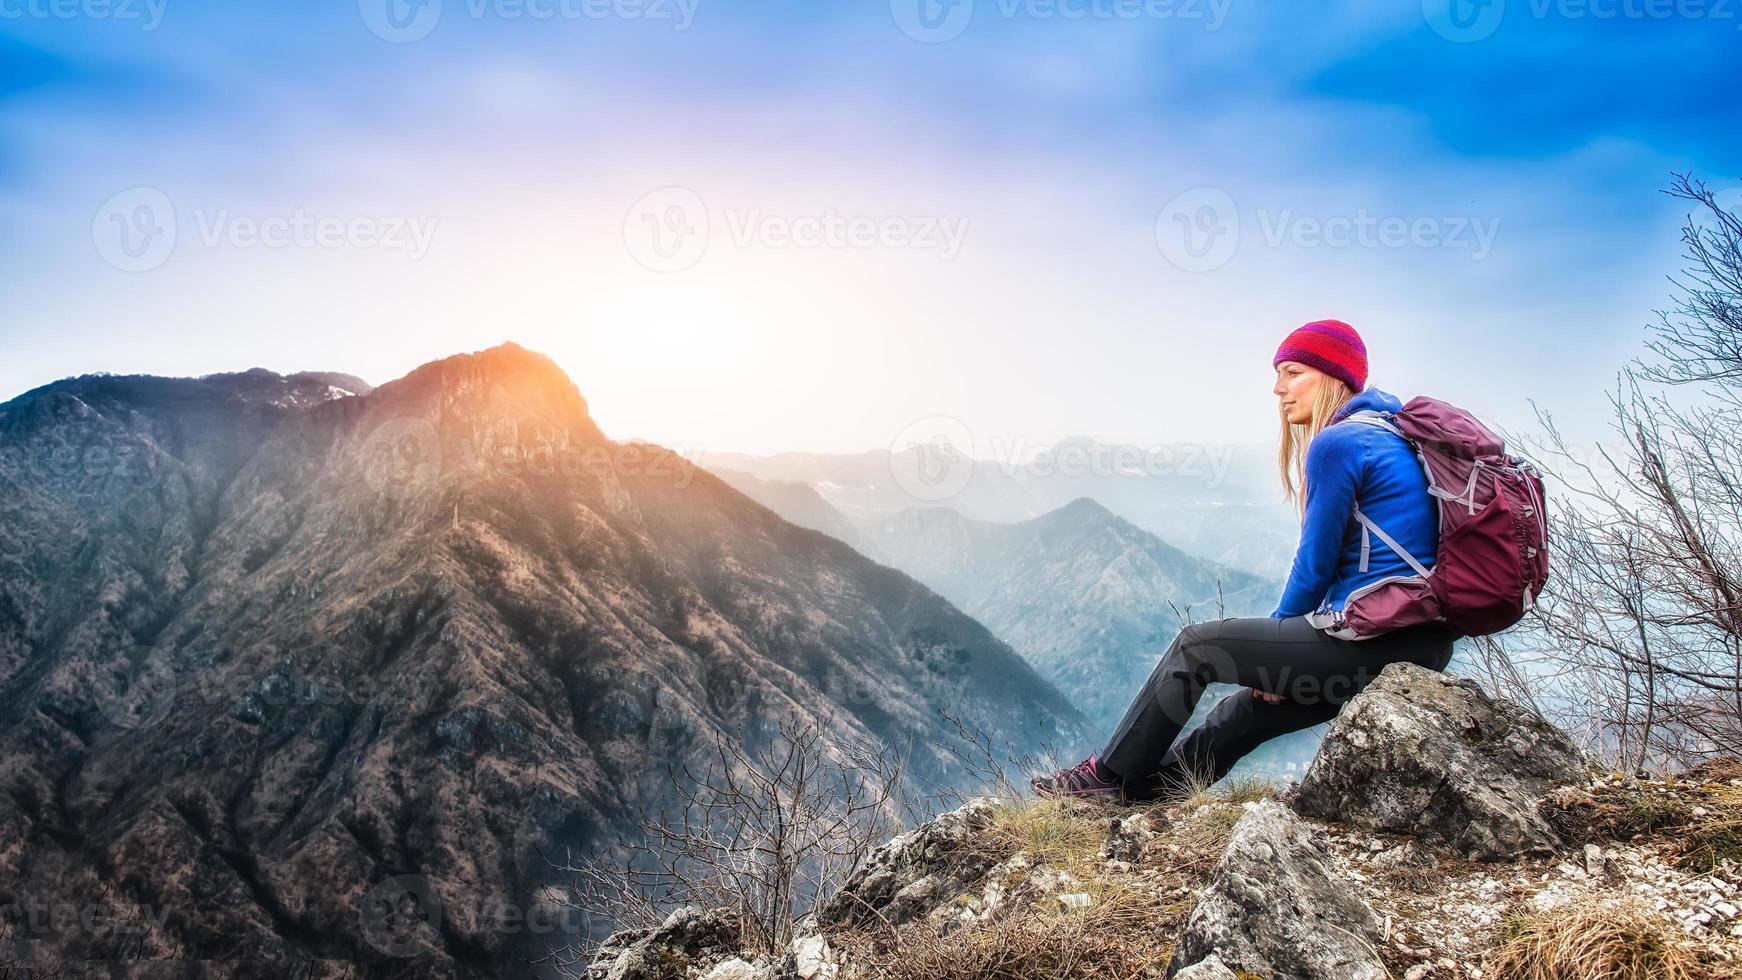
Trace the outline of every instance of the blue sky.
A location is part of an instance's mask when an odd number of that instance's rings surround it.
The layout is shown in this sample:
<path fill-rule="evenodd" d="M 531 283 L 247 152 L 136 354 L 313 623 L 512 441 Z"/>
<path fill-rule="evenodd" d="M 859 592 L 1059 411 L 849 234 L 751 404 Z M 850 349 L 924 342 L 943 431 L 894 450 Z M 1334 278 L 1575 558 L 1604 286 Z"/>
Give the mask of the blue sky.
<path fill-rule="evenodd" d="M 883 447 L 918 418 L 950 415 L 982 438 L 1042 443 L 1074 434 L 1129 441 L 1253 442 L 1273 438 L 1270 354 L 1289 327 L 1321 316 L 1348 319 L 1368 338 L 1377 386 L 1459 400 L 1503 427 L 1528 428 L 1531 397 L 1583 439 L 1602 434 L 1606 391 L 1667 296 L 1685 206 L 1659 193 L 1675 170 L 1732 188 L 1742 174 L 1742 104 L 1732 97 L 1742 48 L 1742 11 L 1729 4 L 1635 0 L 1444 0 L 1261 5 L 1245 0 L 892 0 L 795 3 L 707 0 L 321 0 L 277 4 L 167 0 L 0 0 L 0 399 L 70 373 L 334 369 L 385 381 L 426 360 L 511 339 L 551 354 L 570 371 L 608 432 L 704 451 L 855 450 Z"/>

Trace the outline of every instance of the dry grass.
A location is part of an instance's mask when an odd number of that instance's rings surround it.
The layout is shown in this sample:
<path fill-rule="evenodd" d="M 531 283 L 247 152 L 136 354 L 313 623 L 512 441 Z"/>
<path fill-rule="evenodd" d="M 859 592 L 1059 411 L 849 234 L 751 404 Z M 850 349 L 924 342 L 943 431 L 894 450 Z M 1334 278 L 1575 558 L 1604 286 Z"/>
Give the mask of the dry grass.
<path fill-rule="evenodd" d="M 1676 863 L 1682 868 L 1702 873 L 1710 872 L 1724 863 L 1742 864 L 1742 788 L 1725 782 L 1707 785 L 1700 794 L 1701 802 L 1691 807 Z"/>
<path fill-rule="evenodd" d="M 1018 802 L 1002 807 L 992 827 L 983 835 L 989 843 L 1004 852 L 1026 851 L 1033 862 L 1075 872 L 1094 860 L 1106 835 L 1105 821 L 1093 819 L 1085 814 L 1080 805 L 1054 800 L 1044 800 L 1039 802 Z"/>
<path fill-rule="evenodd" d="M 1742 864 L 1742 787 L 1730 782 L 1742 778 L 1742 760 L 1724 758 L 1709 762 L 1680 777 L 1641 784 L 1629 781 L 1592 790 L 1580 787 L 1562 790 L 1545 799 L 1540 812 L 1565 840 L 1572 844 L 1592 840 L 1633 841 L 1649 837 L 1674 841 L 1676 865 L 1686 870 L 1705 873 L 1727 862 Z"/>
<path fill-rule="evenodd" d="M 1509 920 L 1503 929 L 1502 944 L 1490 962 L 1496 980 L 1704 980 L 1712 975 L 1702 963 L 1697 949 L 1643 905 L 1633 901 L 1614 903 L 1591 900 L 1570 904 L 1550 912 L 1521 914 Z"/>

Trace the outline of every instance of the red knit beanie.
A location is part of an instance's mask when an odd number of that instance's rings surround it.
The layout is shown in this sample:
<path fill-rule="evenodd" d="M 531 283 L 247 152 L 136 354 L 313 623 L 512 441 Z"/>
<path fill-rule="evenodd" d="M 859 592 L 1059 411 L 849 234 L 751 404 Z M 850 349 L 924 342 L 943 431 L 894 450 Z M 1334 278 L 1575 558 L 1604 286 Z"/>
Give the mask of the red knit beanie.
<path fill-rule="evenodd" d="M 1321 320 L 1308 323 L 1291 332 L 1278 349 L 1273 360 L 1273 368 L 1285 361 L 1293 361 L 1313 367 L 1332 377 L 1341 380 L 1357 393 L 1364 389 L 1368 372 L 1366 347 L 1358 334 L 1349 324 L 1336 320 Z"/>

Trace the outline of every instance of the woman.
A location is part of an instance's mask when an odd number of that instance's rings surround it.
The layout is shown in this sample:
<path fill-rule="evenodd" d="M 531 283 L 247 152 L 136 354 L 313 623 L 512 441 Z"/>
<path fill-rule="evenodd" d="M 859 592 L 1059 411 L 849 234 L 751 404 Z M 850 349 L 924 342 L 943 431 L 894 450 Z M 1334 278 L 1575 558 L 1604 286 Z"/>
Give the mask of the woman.
<path fill-rule="evenodd" d="M 1378 425 L 1335 424 L 1358 410 L 1394 412 L 1403 407 L 1395 396 L 1366 386 L 1367 350 L 1354 328 L 1338 320 L 1307 323 L 1286 337 L 1273 359 L 1281 423 L 1280 469 L 1287 499 L 1301 507 L 1301 539 L 1280 604 L 1267 618 L 1236 618 L 1190 625 L 1181 631 L 1160 660 L 1104 749 L 1077 765 L 1032 783 L 1041 795 L 1153 799 L 1192 780 L 1212 782 L 1226 774 L 1241 757 L 1271 738 L 1329 720 L 1388 663 L 1402 660 L 1440 671 L 1448 664 L 1457 634 L 1440 624 L 1426 624 L 1359 641 L 1339 640 L 1310 625 L 1306 614 L 1341 609 L 1351 591 L 1389 576 L 1412 574 L 1406 560 L 1379 541 L 1364 555 L 1360 525 L 1351 517 L 1356 506 L 1429 567 L 1436 557 L 1438 513 L 1414 450 L 1399 436 Z M 1208 683 L 1232 683 L 1244 688 L 1219 703 L 1200 726 L 1175 743 Z"/>

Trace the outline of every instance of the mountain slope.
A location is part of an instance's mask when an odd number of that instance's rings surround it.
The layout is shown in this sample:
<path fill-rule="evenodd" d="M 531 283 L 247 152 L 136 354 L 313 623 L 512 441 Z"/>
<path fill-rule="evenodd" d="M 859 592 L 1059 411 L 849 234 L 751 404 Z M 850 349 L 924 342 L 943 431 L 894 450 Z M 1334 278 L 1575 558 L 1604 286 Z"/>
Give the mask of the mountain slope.
<path fill-rule="evenodd" d="M 751 474 L 723 467 L 710 467 L 709 471 L 732 487 L 796 525 L 818 531 L 849 544 L 862 553 L 875 557 L 852 522 L 818 493 L 814 487 L 802 482 L 764 479 Z"/>
<path fill-rule="evenodd" d="M 659 447 L 612 443 L 594 424 L 580 395 L 550 360 L 510 345 L 430 364 L 365 394 L 348 394 L 319 377 L 255 374 L 196 381 L 94 377 L 40 388 L 0 408 L 0 761 L 0 890 L 148 920 L 135 932 L 36 929 L 19 938 L 66 957 L 258 960 L 257 975 L 282 976 L 284 959 L 355 961 L 377 976 L 513 976 L 554 937 L 528 929 L 550 848 L 586 847 L 626 828 L 666 793 L 666 764 L 697 764 L 721 736 L 758 746 L 790 715 L 837 732 L 913 744 L 913 768 L 946 781 L 955 774 L 942 707 L 1022 750 L 1080 738 L 1080 717 L 1004 644 L 926 588 L 821 534 L 795 527 Z"/>
<path fill-rule="evenodd" d="M 1006 525 L 969 520 L 949 508 L 910 509 L 866 531 L 878 556 L 930 585 L 1004 639 L 1068 696 L 1100 730 L 1109 730 L 1182 624 L 1181 614 L 1193 619 L 1268 614 L 1278 591 L 1276 584 L 1189 556 L 1085 497 L 1031 521 Z"/>

